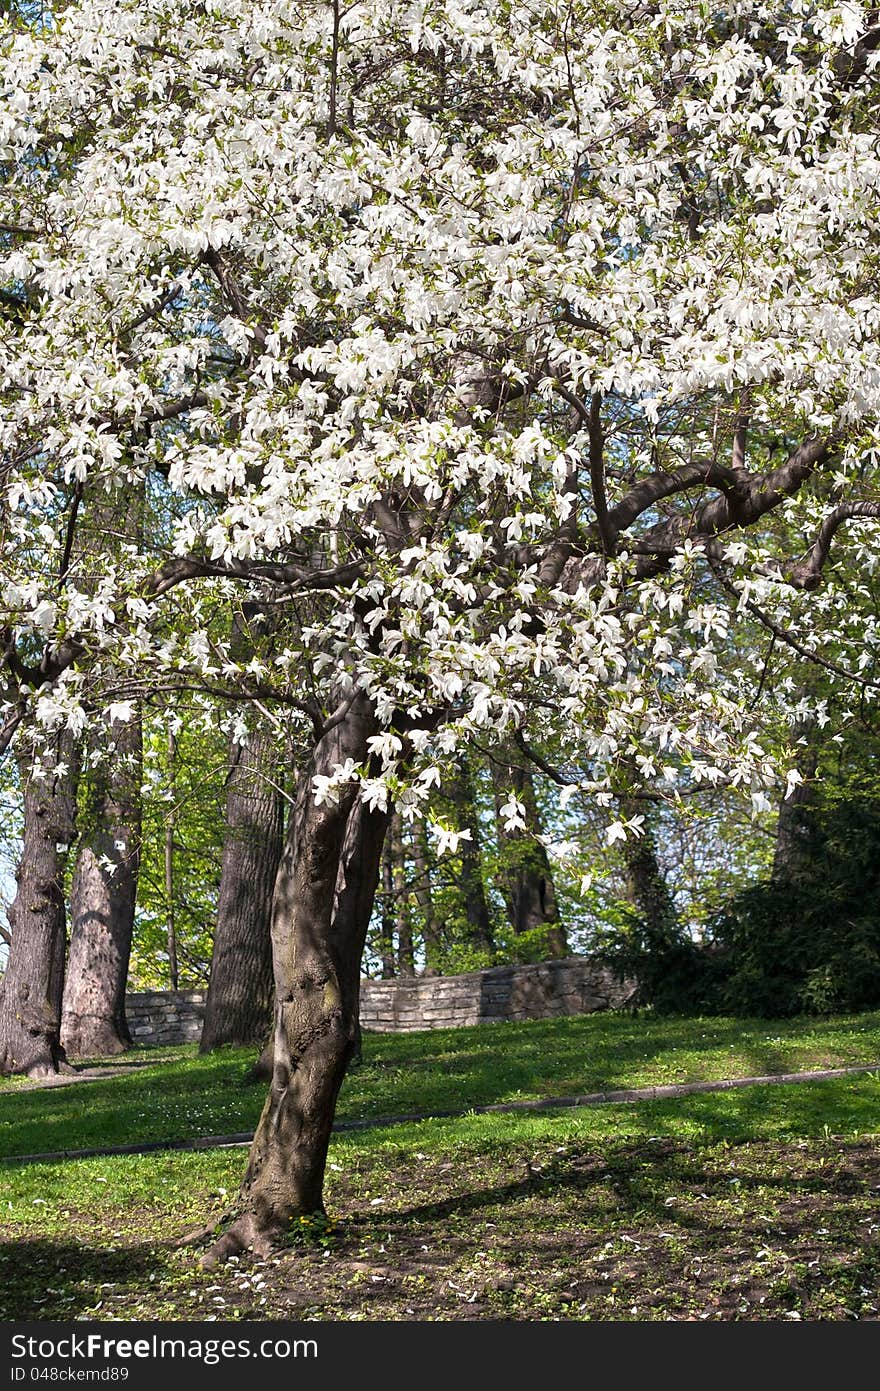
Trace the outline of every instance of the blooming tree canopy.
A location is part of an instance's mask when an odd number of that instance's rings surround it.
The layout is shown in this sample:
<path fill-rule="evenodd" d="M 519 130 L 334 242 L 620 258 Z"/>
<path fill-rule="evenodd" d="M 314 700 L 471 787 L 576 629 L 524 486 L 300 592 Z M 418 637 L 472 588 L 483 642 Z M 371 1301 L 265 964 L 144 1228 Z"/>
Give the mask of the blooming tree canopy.
<path fill-rule="evenodd" d="M 29 699 L 41 724 L 82 721 L 84 707 L 125 716 L 124 675 L 188 671 L 222 680 L 233 670 L 221 633 L 208 634 L 218 575 L 277 606 L 284 639 L 269 671 L 256 662 L 251 681 L 295 699 L 318 724 L 347 681 L 369 690 L 381 727 L 371 743 L 381 767 L 364 792 L 381 800 L 396 786 L 405 725 L 413 809 L 430 786 L 437 756 L 474 732 L 558 728 L 598 782 L 633 740 L 649 771 L 674 758 L 757 785 L 768 771 L 744 721 L 740 690 L 717 679 L 729 611 L 695 584 L 694 568 L 709 559 L 753 601 L 779 585 L 813 588 L 842 521 L 858 543 L 871 516 L 880 383 L 876 102 L 871 17 L 859 4 L 737 5 L 713 16 L 706 6 L 541 5 L 222 4 L 94 3 L 64 7 L 43 30 L 6 22 L 1 118 L 3 569 L 7 732 Z M 94 497 L 146 478 L 187 501 L 163 536 L 127 537 L 121 560 L 71 566 L 71 534 Z M 159 616 L 161 599 L 184 580 L 194 589 L 184 635 Z M 778 509 L 793 554 L 779 554 L 759 521 Z"/>

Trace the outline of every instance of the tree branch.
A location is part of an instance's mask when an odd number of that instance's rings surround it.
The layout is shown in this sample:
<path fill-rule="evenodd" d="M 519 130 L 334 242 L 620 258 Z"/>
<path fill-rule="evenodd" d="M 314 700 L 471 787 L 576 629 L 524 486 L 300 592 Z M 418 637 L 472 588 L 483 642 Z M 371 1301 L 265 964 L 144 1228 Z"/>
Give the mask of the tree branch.
<path fill-rule="evenodd" d="M 788 582 L 795 587 L 809 591 L 815 590 L 821 582 L 822 570 L 828 558 L 835 535 L 840 526 L 848 520 L 880 518 L 880 503 L 864 501 L 840 504 L 823 520 L 816 538 L 805 559 L 791 570 Z"/>
<path fill-rule="evenodd" d="M 560 786 L 569 786 L 570 782 L 528 744 L 520 730 L 516 730 L 513 737 L 514 742 L 521 751 L 543 772 L 555 783 Z"/>
<path fill-rule="evenodd" d="M 267 339 L 267 332 L 261 325 L 251 323 L 252 310 L 232 271 L 220 251 L 210 247 L 203 254 L 202 259 L 211 269 L 236 318 L 246 324 L 261 351 L 265 350 Z"/>
<path fill-rule="evenodd" d="M 64 546 L 59 569 L 59 586 L 63 586 L 68 576 L 78 515 L 83 497 L 84 485 L 82 480 L 78 480 L 73 494 L 67 523 Z"/>
<path fill-rule="evenodd" d="M 261 580 L 298 589 L 327 589 L 339 584 L 349 583 L 363 573 L 363 561 L 351 561 L 326 570 L 294 564 L 285 564 L 244 560 L 218 561 L 201 560 L 195 557 L 177 557 L 166 562 L 147 579 L 144 589 L 144 597 L 151 599 L 159 597 L 181 583 L 194 578 L 231 578 L 247 580 Z"/>

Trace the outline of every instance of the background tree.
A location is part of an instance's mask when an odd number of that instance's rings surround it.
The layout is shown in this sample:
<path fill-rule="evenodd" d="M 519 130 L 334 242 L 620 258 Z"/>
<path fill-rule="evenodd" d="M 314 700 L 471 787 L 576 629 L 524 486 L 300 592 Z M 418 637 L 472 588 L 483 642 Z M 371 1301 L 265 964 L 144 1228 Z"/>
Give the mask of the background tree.
<path fill-rule="evenodd" d="M 52 739 L 41 760 L 28 756 L 22 759 L 23 829 L 16 893 L 9 912 L 10 937 L 8 957 L 0 991 L 0 1071 L 39 1077 L 51 1075 L 65 1062 L 60 1036 L 66 946 L 65 866 L 75 832 L 77 763 L 74 740 L 62 733 Z"/>
<path fill-rule="evenodd" d="M 282 762 L 285 749 L 279 749 L 277 729 L 255 727 L 230 742 L 222 864 L 207 1002 L 200 1047 L 203 1053 L 226 1044 L 264 1044 L 271 1024 L 274 992 L 270 928 L 272 898 L 283 842 L 285 803 Z"/>
<path fill-rule="evenodd" d="M 132 1043 L 125 1017 L 125 996 L 134 922 L 141 837 L 141 790 L 142 748 L 140 719 L 135 717 L 103 734 L 101 749 L 92 742 L 80 808 L 77 852 L 70 893 L 70 941 L 62 1009 L 61 1041 L 68 1057 L 110 1055 L 124 1051 Z"/>
<path fill-rule="evenodd" d="M 229 715 L 229 706 L 201 708 L 182 695 L 173 708 L 147 712 L 144 724 L 144 779 L 141 863 L 130 975 L 130 989 L 163 989 L 172 985 L 168 955 L 168 900 L 166 888 L 166 857 L 169 825 L 172 830 L 171 846 L 174 915 L 180 988 L 204 988 L 208 985 L 221 875 L 224 838 L 225 790 L 229 739 L 220 722 Z M 173 758 L 169 753 L 169 729 L 174 746 Z"/>
<path fill-rule="evenodd" d="M 502 762 L 496 761 L 492 768 L 496 803 L 502 889 L 511 926 L 515 935 L 521 937 L 528 935 L 549 958 L 566 957 L 568 948 L 564 926 L 560 923 L 551 867 L 542 838 L 543 829 L 539 813 L 532 769 L 528 756 L 511 745 L 504 749 Z M 516 800 L 519 828 L 514 830 L 504 817 L 503 809 L 509 796 Z"/>

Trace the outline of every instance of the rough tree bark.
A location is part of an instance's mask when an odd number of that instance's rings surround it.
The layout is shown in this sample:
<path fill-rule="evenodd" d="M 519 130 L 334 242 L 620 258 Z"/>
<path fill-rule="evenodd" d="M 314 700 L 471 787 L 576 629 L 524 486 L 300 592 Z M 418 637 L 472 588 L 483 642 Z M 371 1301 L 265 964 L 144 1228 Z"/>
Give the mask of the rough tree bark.
<path fill-rule="evenodd" d="M 790 882 L 798 877 L 810 863 L 809 826 L 810 813 L 815 797 L 814 783 L 819 759 L 816 720 L 810 719 L 802 722 L 795 732 L 796 736 L 806 741 L 806 747 L 799 759 L 799 769 L 804 780 L 795 786 L 788 797 L 780 801 L 771 878 L 778 883 Z"/>
<path fill-rule="evenodd" d="M 645 818 L 643 835 L 628 837 L 622 848 L 626 866 L 626 896 L 642 917 L 650 940 L 659 944 L 666 939 L 675 920 L 675 905 L 658 858 L 656 842 L 649 818 Z M 644 812 L 644 806 L 633 799 L 621 799 L 620 809 L 622 817 L 631 818 Z"/>
<path fill-rule="evenodd" d="M 21 769 L 24 809 L 23 844 L 17 876 L 17 890 L 10 912 L 11 944 L 0 996 L 0 1073 L 39 1077 L 56 1074 L 65 1061 L 60 1039 L 61 1010 L 66 942 L 64 879 L 68 851 L 75 833 L 77 767 L 73 740 L 63 733 L 36 766 L 22 760 Z"/>
<path fill-rule="evenodd" d="M 199 1050 L 204 1053 L 226 1044 L 263 1045 L 271 1024 L 274 992 L 270 922 L 274 886 L 283 847 L 284 799 L 278 786 L 279 774 L 275 738 L 264 730 L 254 730 L 245 745 L 231 741 L 226 803 L 226 822 L 217 918 L 204 1026 Z"/>
<path fill-rule="evenodd" d="M 391 842 L 389 837 L 386 841 L 382 858 L 382 883 L 380 928 L 378 944 L 381 963 L 381 979 L 393 979 L 396 974 L 396 962 L 394 950 L 394 869 Z"/>
<path fill-rule="evenodd" d="M 559 920 L 551 869 L 545 847 L 539 839 L 542 829 L 532 775 L 523 756 L 508 748 L 504 765 L 493 763 L 493 780 L 497 812 L 497 832 L 502 861 L 502 890 L 511 926 L 517 935 L 545 927 L 546 953 L 549 958 L 563 958 L 569 953 L 565 930 Z M 513 831 L 505 829 L 499 810 L 511 791 L 524 807 L 526 829 Z"/>
<path fill-rule="evenodd" d="M 297 1216 L 323 1210 L 323 1176 L 338 1091 L 358 1041 L 360 963 L 376 887 L 387 820 L 386 812 L 366 808 L 352 783 L 340 788 L 337 799 L 316 804 L 313 785 L 315 776 L 328 776 L 349 757 L 359 764 L 368 760 L 367 738 L 375 731 L 375 718 L 368 696 L 360 693 L 342 705 L 330 728 L 321 736 L 300 779 L 276 881 L 272 912 L 272 942 L 276 992 L 273 1073 L 269 1094 L 251 1147 L 237 1218 L 204 1259 L 207 1266 L 249 1247 L 264 1255 Z"/>
<path fill-rule="evenodd" d="M 125 991 L 130 957 L 140 857 L 142 738 L 141 719 L 136 718 L 114 726 L 87 774 L 83 816 L 70 897 L 70 943 L 63 999 L 61 1042 L 70 1057 L 118 1054 L 132 1045 L 125 1017 Z"/>

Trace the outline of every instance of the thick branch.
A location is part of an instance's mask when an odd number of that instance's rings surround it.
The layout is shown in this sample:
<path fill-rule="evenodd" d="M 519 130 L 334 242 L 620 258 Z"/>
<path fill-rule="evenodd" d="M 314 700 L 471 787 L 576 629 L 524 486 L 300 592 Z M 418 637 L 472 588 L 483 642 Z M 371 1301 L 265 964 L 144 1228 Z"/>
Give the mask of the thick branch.
<path fill-rule="evenodd" d="M 177 557 L 165 563 L 149 577 L 144 586 L 144 597 L 151 599 L 159 597 L 181 583 L 194 578 L 232 578 L 248 580 L 262 580 L 299 589 L 326 589 L 352 582 L 363 572 L 363 562 L 353 561 L 325 570 L 294 564 L 285 564 L 244 560 L 216 561 L 201 560 L 195 557 Z"/>
<path fill-rule="evenodd" d="M 818 464 L 826 461 L 835 440 L 832 436 L 829 440 L 815 440 L 804 442 L 783 465 L 765 475 L 746 475 L 746 480 L 735 487 L 702 503 L 691 515 L 679 514 L 657 524 L 642 539 L 647 550 L 658 552 L 656 558 L 645 557 L 636 570 L 641 578 L 656 573 L 666 564 L 660 553 L 669 548 L 674 548 L 686 539 L 703 540 L 731 529 L 753 525 L 788 497 L 796 493 Z"/>
<path fill-rule="evenodd" d="M 255 342 L 261 350 L 265 350 L 267 338 L 266 330 L 261 326 L 250 322 L 251 310 L 246 298 L 237 281 L 221 252 L 210 247 L 204 254 L 203 259 L 213 272 L 224 295 L 237 318 L 246 324 Z"/>
<path fill-rule="evenodd" d="M 614 553 L 616 537 L 609 520 L 605 484 L 604 453 L 604 434 L 601 417 L 601 395 L 597 392 L 592 396 L 588 420 L 589 442 L 589 462 L 591 489 L 603 554 L 609 555 Z"/>
<path fill-rule="evenodd" d="M 839 527 L 848 520 L 880 518 L 880 503 L 864 501 L 842 504 L 835 508 L 823 521 L 816 538 L 805 559 L 791 570 L 788 582 L 795 587 L 810 591 L 817 588 L 821 582 L 822 570 L 828 558 L 833 540 Z"/>
<path fill-rule="evenodd" d="M 38 229 L 31 228 L 17 224 L 0 221 L 0 234 L 23 237 L 27 239 L 32 239 L 38 237 L 40 233 Z"/>
<path fill-rule="evenodd" d="M 735 481 L 731 472 L 718 463 L 711 461 L 700 461 L 671 472 L 658 471 L 637 483 L 609 512 L 609 524 L 618 535 L 627 529 L 642 515 L 661 500 L 692 488 L 709 484 L 720 487 L 725 484 L 732 486 Z"/>

